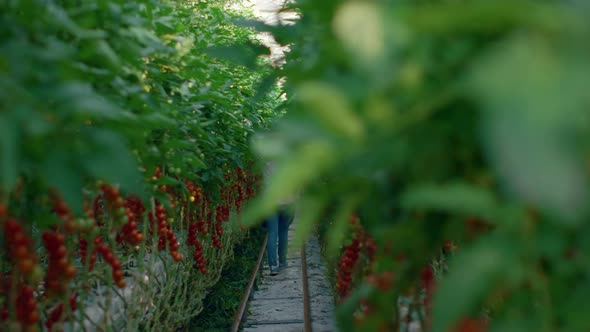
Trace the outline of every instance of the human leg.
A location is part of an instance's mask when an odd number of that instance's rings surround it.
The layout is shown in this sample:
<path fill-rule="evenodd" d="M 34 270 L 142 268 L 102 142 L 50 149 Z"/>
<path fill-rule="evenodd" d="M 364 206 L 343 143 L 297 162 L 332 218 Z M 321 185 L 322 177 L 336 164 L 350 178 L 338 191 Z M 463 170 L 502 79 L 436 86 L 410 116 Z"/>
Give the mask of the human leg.
<path fill-rule="evenodd" d="M 279 263 L 279 267 L 282 268 L 286 267 L 287 263 L 286 261 L 288 245 L 288 232 L 290 221 L 290 216 L 284 211 L 280 211 L 278 218 L 278 249 Z"/>
<path fill-rule="evenodd" d="M 277 244 L 279 228 L 279 218 L 277 214 L 270 217 L 265 221 L 268 234 L 267 249 L 267 253 L 268 261 L 270 268 L 272 274 L 277 265 Z"/>

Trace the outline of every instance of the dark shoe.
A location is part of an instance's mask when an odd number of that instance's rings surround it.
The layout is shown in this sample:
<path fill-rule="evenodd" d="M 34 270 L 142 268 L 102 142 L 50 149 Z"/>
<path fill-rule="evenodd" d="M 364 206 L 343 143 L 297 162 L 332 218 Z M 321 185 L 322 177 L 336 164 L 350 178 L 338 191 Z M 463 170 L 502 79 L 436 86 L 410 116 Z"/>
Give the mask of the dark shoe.
<path fill-rule="evenodd" d="M 279 267 L 275 266 L 270 266 L 270 274 L 271 276 L 275 276 L 278 275 L 279 269 Z"/>

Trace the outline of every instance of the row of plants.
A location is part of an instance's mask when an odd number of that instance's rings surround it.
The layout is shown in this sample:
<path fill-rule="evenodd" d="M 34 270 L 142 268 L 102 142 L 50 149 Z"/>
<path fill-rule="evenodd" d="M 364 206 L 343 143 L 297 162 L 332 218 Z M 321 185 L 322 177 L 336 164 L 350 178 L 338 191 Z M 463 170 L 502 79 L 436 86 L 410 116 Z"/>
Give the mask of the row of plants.
<path fill-rule="evenodd" d="M 186 327 L 186 331 L 220 332 L 230 330 L 237 311 L 249 281 L 252 276 L 252 272 L 256 266 L 256 258 L 260 251 L 266 232 L 263 228 L 254 228 L 249 231 L 247 239 L 235 246 L 233 258 L 226 266 L 222 272 L 220 279 L 223 282 L 218 282 L 212 289 L 205 299 L 203 305 L 203 311 Z M 261 277 L 260 273 L 257 278 Z"/>
<path fill-rule="evenodd" d="M 415 0 L 407 1 L 301 0 L 291 6 L 302 16 L 295 25 L 270 28 L 281 45 L 292 45 L 285 66 L 274 74 L 286 77 L 285 89 L 291 98 L 288 113 L 269 135 L 254 142 L 259 153 L 276 161 L 277 169 L 269 187 L 246 214 L 252 224 L 289 196 L 301 192 L 297 241 L 302 242 L 318 222 L 325 228 L 325 249 L 335 268 L 339 326 L 342 331 L 407 330 L 399 300 L 412 298 L 422 331 L 587 331 L 590 321 L 584 311 L 590 291 L 588 200 L 589 187 L 590 123 L 587 92 L 590 48 L 582 41 L 590 36 L 590 24 L 584 15 L 590 9 L 585 1 L 491 1 Z"/>
<path fill-rule="evenodd" d="M 280 87 L 273 85 L 259 90 L 268 67 L 256 55 L 263 49 L 255 39 L 255 30 L 231 24 L 238 14 L 228 11 L 229 2 L 187 1 L 80 1 L 4 1 L 0 5 L 0 240 L 0 331 L 118 330 L 173 330 L 183 326 L 202 310 L 202 301 L 233 254 L 233 246 L 247 234 L 239 224 L 242 206 L 257 193 L 259 180 L 255 156 L 249 150 L 248 141 L 255 131 L 264 128 L 281 112 Z M 245 52 L 238 62 L 225 60 L 234 51 Z"/>

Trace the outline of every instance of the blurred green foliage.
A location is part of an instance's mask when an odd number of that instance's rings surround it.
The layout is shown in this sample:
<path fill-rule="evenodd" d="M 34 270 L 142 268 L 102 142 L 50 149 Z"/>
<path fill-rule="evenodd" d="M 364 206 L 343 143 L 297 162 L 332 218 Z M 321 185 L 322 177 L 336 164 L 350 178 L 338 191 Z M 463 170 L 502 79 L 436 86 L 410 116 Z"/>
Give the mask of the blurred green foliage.
<path fill-rule="evenodd" d="M 462 317 L 473 317 L 485 310 L 491 318 L 491 331 L 588 331 L 590 320 L 585 314 L 586 298 L 590 297 L 588 164 L 590 155 L 589 70 L 590 4 L 586 1 L 471 0 L 327 1 L 302 0 L 290 5 L 302 15 L 295 25 L 269 28 L 283 45 L 291 45 L 286 65 L 274 75 L 286 77 L 286 89 L 290 98 L 288 115 L 276 126 L 274 134 L 253 143 L 258 152 L 280 165 L 266 194 L 249 211 L 251 217 L 269 214 L 282 198 L 301 192 L 302 229 L 309 230 L 315 221 L 332 222 L 327 233 L 329 253 L 334 255 L 347 236 L 350 213 L 357 210 L 363 225 L 379 243 L 379 259 L 372 267 L 373 271 L 394 270 L 395 284 L 389 292 L 358 290 L 374 304 L 372 317 L 365 328 L 398 321 L 397 298 L 413 286 L 418 286 L 420 268 L 437 256 L 446 239 L 459 243 L 459 251 L 450 261 L 449 273 L 441 278 L 434 300 L 431 331 L 446 331 Z M 359 306 L 342 306 L 340 326 L 344 332 L 354 328 L 352 311 Z M 471 234 L 466 221 L 475 217 L 493 229 L 478 236 Z M 392 263 L 401 254 L 408 259 Z"/>
<path fill-rule="evenodd" d="M 86 1 L 0 0 L 0 192 L 1 224 L 10 216 L 22 224 L 39 249 L 41 231 L 62 222 L 54 212 L 54 202 L 49 194 L 55 190 L 73 211 L 76 225 L 92 227 L 82 209 L 97 193 L 99 180 L 120 187 L 124 198 L 130 193 L 141 196 L 147 208 L 153 208 L 153 197 L 169 207 L 170 198 L 161 185 L 173 188 L 176 202 L 191 202 L 184 181 L 191 181 L 207 199 L 212 210 L 221 205 L 220 188 L 235 189 L 236 168 L 243 168 L 251 184 L 256 179 L 249 139 L 255 131 L 267 127 L 282 111 L 281 87 L 264 80 L 271 67 L 259 55 L 269 51 L 256 39 L 255 30 L 231 24 L 243 15 L 227 9 L 236 1 L 180 1 L 158 0 L 133 1 L 111 0 Z M 202 239 L 209 272 L 202 276 L 193 266 L 193 250 L 182 240 L 183 262 L 163 267 L 171 277 L 163 285 L 151 270 L 155 267 L 157 247 L 145 242 L 135 247 L 114 243 L 121 225 L 112 225 L 113 215 L 107 215 L 108 221 L 92 234 L 67 234 L 68 257 L 79 258 L 79 239 L 101 234 L 124 264 L 126 271 L 143 277 L 130 289 L 143 295 L 130 301 L 128 287 L 124 309 L 125 321 L 111 321 L 107 300 L 104 321 L 94 322 L 84 310 L 104 297 L 117 296 L 107 273 L 87 273 L 80 269 L 71 286 L 78 299 L 77 320 L 101 330 L 117 330 L 125 325 L 131 330 L 175 330 L 200 312 L 205 291 L 215 284 L 235 242 L 243 238 L 244 233 L 233 220 L 223 234 L 217 229 L 221 250 L 214 248 L 209 239 Z M 186 239 L 184 222 L 189 205 L 169 209 L 168 222 L 178 238 Z M 3 281 L 7 271 L 19 276 L 8 256 L 4 240 L 6 234 L 0 234 L 0 273 Z M 45 321 L 56 301 L 40 291 L 38 295 L 40 319 Z M 10 298 L 2 293 L 0 307 L 9 310 L 11 321 L 15 314 Z M 40 266 L 46 268 L 45 250 L 40 249 Z M 14 329 L 14 324 L 7 327 L 3 311 L 1 331 Z M 148 237 L 147 223 L 137 220 L 144 235 Z M 148 308 L 141 298 L 153 298 Z M 163 177 L 152 178 L 159 167 Z M 130 261 L 141 263 L 127 270 Z M 104 281 L 108 281 L 105 287 L 96 288 Z"/>
<path fill-rule="evenodd" d="M 263 73 L 267 71 L 255 57 L 261 51 L 252 30 L 231 24 L 238 14 L 227 11 L 223 2 L 211 3 L 204 1 L 150 1 L 137 2 L 119 1 L 78 2 L 74 1 L 5 1 L 0 3 L 0 165 L 1 191 L 5 201 L 19 178 L 37 182 L 41 188 L 56 187 L 74 210 L 82 211 L 82 188 L 97 179 L 120 184 L 122 189 L 146 196 L 152 190 L 144 185 L 159 164 L 167 174 L 201 182 L 206 187 L 217 188 L 223 181 L 224 172 L 246 164 L 252 157 L 248 147 L 248 138 L 256 129 L 266 127 L 280 106 L 279 87 L 273 86 L 264 96 L 254 99 Z M 251 52 L 241 64 L 225 60 L 223 50 L 234 49 Z"/>

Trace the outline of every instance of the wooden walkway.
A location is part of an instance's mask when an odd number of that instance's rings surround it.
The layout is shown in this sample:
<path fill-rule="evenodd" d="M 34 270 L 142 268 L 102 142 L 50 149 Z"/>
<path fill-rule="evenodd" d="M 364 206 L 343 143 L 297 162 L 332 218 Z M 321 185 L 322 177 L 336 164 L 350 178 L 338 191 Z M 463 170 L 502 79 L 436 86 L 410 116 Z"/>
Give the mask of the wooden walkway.
<path fill-rule="evenodd" d="M 288 332 L 299 332 L 304 331 L 304 310 L 301 250 L 290 248 L 287 257 L 288 267 L 275 276 L 270 276 L 267 263 L 262 271 L 263 275 L 262 283 L 254 293 L 250 302 L 247 319 L 243 326 L 245 332 L 269 332 L 273 331 Z M 334 306 L 330 285 L 326 277 L 325 268 L 321 258 L 319 242 L 316 237 L 312 237 L 306 244 L 306 260 L 310 302 L 311 323 L 313 332 L 331 332 L 336 331 L 333 314 Z M 289 239 L 293 239 L 295 223 L 294 221 L 289 231 Z"/>

